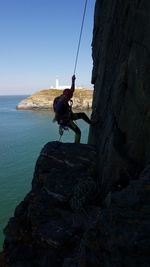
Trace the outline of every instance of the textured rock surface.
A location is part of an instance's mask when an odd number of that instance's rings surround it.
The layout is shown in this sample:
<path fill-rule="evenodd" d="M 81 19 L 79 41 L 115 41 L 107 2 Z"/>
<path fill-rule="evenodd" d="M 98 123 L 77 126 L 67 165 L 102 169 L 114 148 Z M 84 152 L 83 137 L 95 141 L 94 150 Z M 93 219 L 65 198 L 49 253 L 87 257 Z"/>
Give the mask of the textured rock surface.
<path fill-rule="evenodd" d="M 63 92 L 63 90 L 51 89 L 47 90 L 42 90 L 33 94 L 25 99 L 24 99 L 17 105 L 17 109 L 31 110 L 32 109 L 52 109 L 53 107 L 53 101 L 55 97 L 61 95 Z M 74 95 L 72 99 L 73 101 L 73 108 L 76 109 L 90 109 L 92 106 L 93 90 L 82 88 L 84 89 L 76 89 Z"/>
<path fill-rule="evenodd" d="M 98 118 L 98 123 L 91 129 L 89 139 L 90 145 L 63 144 L 56 142 L 48 143 L 43 149 L 37 161 L 31 191 L 15 210 L 14 216 L 9 222 L 5 229 L 5 236 L 4 249 L 0 256 L 0 266 L 5 267 L 124 267 L 150 267 L 150 261 L 150 186 L 149 129 L 150 125 L 149 121 L 150 53 L 150 2 L 145 0 L 126 1 L 110 0 L 97 0 L 96 4 L 93 37 L 93 72 L 92 79 L 95 86 L 93 108 L 93 117 Z"/>
<path fill-rule="evenodd" d="M 95 223 L 97 216 L 97 212 L 98 208 L 93 209 L 89 207 L 86 211 L 85 207 L 94 202 L 97 194 L 96 173 L 96 152 L 94 146 L 79 144 L 80 145 L 70 144 L 64 144 L 57 142 L 50 142 L 42 150 L 36 164 L 32 188 L 31 192 L 29 193 L 16 209 L 13 219 L 11 218 L 4 232 L 6 236 L 4 246 L 4 260 L 5 264 L 0 261 L 0 266 L 19 266 L 23 267 L 32 266 L 62 266 L 67 259 L 65 258 L 73 258 L 77 253 L 81 239 L 85 230 Z"/>
<path fill-rule="evenodd" d="M 36 164 L 33 182 L 31 191 L 18 206 L 15 211 L 14 217 L 10 219 L 4 231 L 5 238 L 3 254 L 0 255 L 0 267 L 45 267 L 49 266 L 54 267 L 98 267 L 102 266 L 113 267 L 146 267 L 150 266 L 150 257 L 149 253 L 150 239 L 150 165 L 145 169 L 138 180 L 134 180 L 125 188 L 118 187 L 114 188 L 113 192 L 109 192 L 105 199 L 99 203 L 100 196 L 99 187 L 97 179 L 97 153 L 93 146 L 87 145 L 64 144 L 57 142 L 50 142 L 42 150 Z"/>
<path fill-rule="evenodd" d="M 104 0 L 102 1 L 96 1 L 96 8 L 94 24 L 93 41 L 93 66 L 94 64 L 92 79 L 95 87 L 94 96 L 94 105 L 93 103 L 94 114 L 99 120 L 97 127 L 91 129 L 89 141 L 97 146 L 99 150 L 99 167 L 100 177 L 103 183 L 103 190 L 108 191 L 113 180 L 120 179 L 121 176 L 132 177 L 137 176 L 145 166 L 150 158 L 150 72 L 150 0 L 124 1 Z"/>
<path fill-rule="evenodd" d="M 95 227 L 91 227 L 85 234 L 83 238 L 84 242 L 83 251 L 85 265 L 77 265 L 79 266 L 98 267 L 102 266 L 113 267 L 146 267 L 150 266 L 150 257 L 149 253 L 150 245 L 150 227 L 149 223 L 150 217 L 150 181 L 149 177 L 150 173 L 148 173 L 148 177 L 133 182 L 126 188 L 117 193 L 117 192 L 108 195 L 105 201 L 107 208 L 102 209 Z"/>

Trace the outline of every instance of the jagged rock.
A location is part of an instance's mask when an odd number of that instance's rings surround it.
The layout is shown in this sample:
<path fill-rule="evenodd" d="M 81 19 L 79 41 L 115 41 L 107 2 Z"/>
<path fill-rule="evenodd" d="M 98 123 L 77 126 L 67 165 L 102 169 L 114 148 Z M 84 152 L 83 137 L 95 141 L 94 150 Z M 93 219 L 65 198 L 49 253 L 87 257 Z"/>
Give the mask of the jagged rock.
<path fill-rule="evenodd" d="M 150 216 L 150 174 L 148 165 L 143 171 L 139 179 L 130 181 L 128 186 L 117 191 L 109 192 L 104 202 L 100 207 L 97 200 L 100 196 L 99 187 L 97 183 L 97 175 L 96 166 L 97 152 L 93 146 L 89 145 L 54 142 L 50 142 L 42 149 L 36 164 L 34 176 L 32 184 L 32 190 L 18 206 L 15 211 L 14 217 L 10 219 L 4 231 L 5 235 L 4 250 L 0 258 L 1 267 L 23 267 L 27 266 L 32 267 L 36 266 L 43 267 L 51 266 L 52 267 L 60 266 L 65 267 L 97 267 L 101 266 L 114 267 L 130 266 L 134 267 L 149 266 L 150 260 L 149 252 L 150 228 L 149 224 Z"/>
<path fill-rule="evenodd" d="M 117 193 L 112 193 L 109 208 L 105 209 L 102 209 L 98 219 L 96 227 L 89 229 L 85 234 L 84 239 L 84 244 L 82 249 L 85 265 L 79 265 L 77 266 L 99 267 L 97 266 L 118 267 L 126 266 L 131 267 L 146 267 L 150 266 L 150 257 L 149 253 L 150 243 L 150 227 L 149 223 L 150 219 L 150 176 L 147 178 L 132 182 L 127 188 Z"/>
<path fill-rule="evenodd" d="M 133 178 L 139 175 L 143 168 L 145 167 L 150 156 L 150 118 L 149 114 L 150 100 L 149 87 L 150 89 L 150 15 L 150 1 L 146 0 L 132 1 L 128 0 L 124 1 L 110 0 L 96 1 L 94 23 L 93 40 L 92 45 L 93 65 L 92 82 L 94 83 L 93 112 L 98 119 L 97 126 L 91 128 L 90 133 L 89 142 L 97 146 L 99 153 L 99 178 L 103 184 L 103 191 L 108 192 L 113 182 L 123 178 L 121 176 Z"/>
<path fill-rule="evenodd" d="M 4 246 L 5 261 L 11 266 L 42 266 L 62 266 L 66 256 L 70 256 L 80 242 L 83 233 L 90 225 L 95 223 L 97 213 L 92 209 L 86 212 L 86 207 L 94 201 L 97 193 L 96 178 L 96 152 L 94 147 L 89 145 L 79 144 L 78 145 L 69 143 L 64 144 L 59 142 L 50 142 L 42 150 L 36 164 L 32 187 L 31 191 L 20 204 L 15 211 L 14 217 L 9 220 L 4 232 L 6 236 Z"/>
<path fill-rule="evenodd" d="M 149 93 L 150 81 L 150 57 L 149 53 L 150 41 L 150 2 L 146 0 L 132 1 L 96 0 L 93 39 L 93 70 L 92 79 L 94 86 L 93 118 L 98 121 L 91 129 L 89 139 L 90 145 L 63 144 L 58 142 L 48 143 L 42 150 L 36 165 L 31 191 L 15 210 L 14 216 L 9 222 L 4 231 L 5 235 L 4 249 L 0 257 L 0 266 L 5 267 L 90 267 L 150 267 L 149 249 L 150 245 L 150 161 L 149 157 L 150 135 L 149 107 L 150 101 Z"/>

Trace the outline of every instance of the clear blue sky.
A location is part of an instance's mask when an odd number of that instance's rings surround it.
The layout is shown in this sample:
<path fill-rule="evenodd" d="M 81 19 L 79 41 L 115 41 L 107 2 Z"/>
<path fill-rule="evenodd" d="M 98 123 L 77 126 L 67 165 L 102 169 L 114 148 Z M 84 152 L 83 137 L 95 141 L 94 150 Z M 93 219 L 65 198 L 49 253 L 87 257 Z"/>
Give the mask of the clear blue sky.
<path fill-rule="evenodd" d="M 38 90 L 45 88 L 49 89 L 51 85 L 55 85 L 55 79 L 58 78 L 61 85 L 67 84 L 71 84 L 71 77 L 73 73 L 82 19 L 85 2 L 85 0 L 0 0 L 0 87 L 0 95 L 9 94 L 30 94 Z M 76 84 L 79 86 L 91 86 L 91 79 L 92 63 L 91 48 L 94 14 L 94 10 L 95 0 L 88 0 L 80 49 L 76 72 Z"/>

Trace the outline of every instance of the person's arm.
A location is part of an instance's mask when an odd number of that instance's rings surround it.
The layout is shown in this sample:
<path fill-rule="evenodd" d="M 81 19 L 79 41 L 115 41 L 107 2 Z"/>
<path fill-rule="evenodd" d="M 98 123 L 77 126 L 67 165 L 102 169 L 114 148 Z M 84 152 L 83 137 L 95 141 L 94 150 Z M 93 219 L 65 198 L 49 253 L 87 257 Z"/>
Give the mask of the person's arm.
<path fill-rule="evenodd" d="M 72 82 L 70 90 L 72 90 L 73 94 L 75 90 L 75 80 L 76 78 L 74 74 L 72 77 Z"/>

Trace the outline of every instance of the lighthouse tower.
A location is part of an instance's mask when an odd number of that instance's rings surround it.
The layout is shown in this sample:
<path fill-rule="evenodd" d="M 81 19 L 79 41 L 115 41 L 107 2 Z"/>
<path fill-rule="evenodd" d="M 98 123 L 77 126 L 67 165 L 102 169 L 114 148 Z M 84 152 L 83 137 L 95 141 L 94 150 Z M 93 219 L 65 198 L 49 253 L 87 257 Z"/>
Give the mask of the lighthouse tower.
<path fill-rule="evenodd" d="M 59 81 L 60 80 L 56 79 L 56 89 L 59 89 Z"/>

